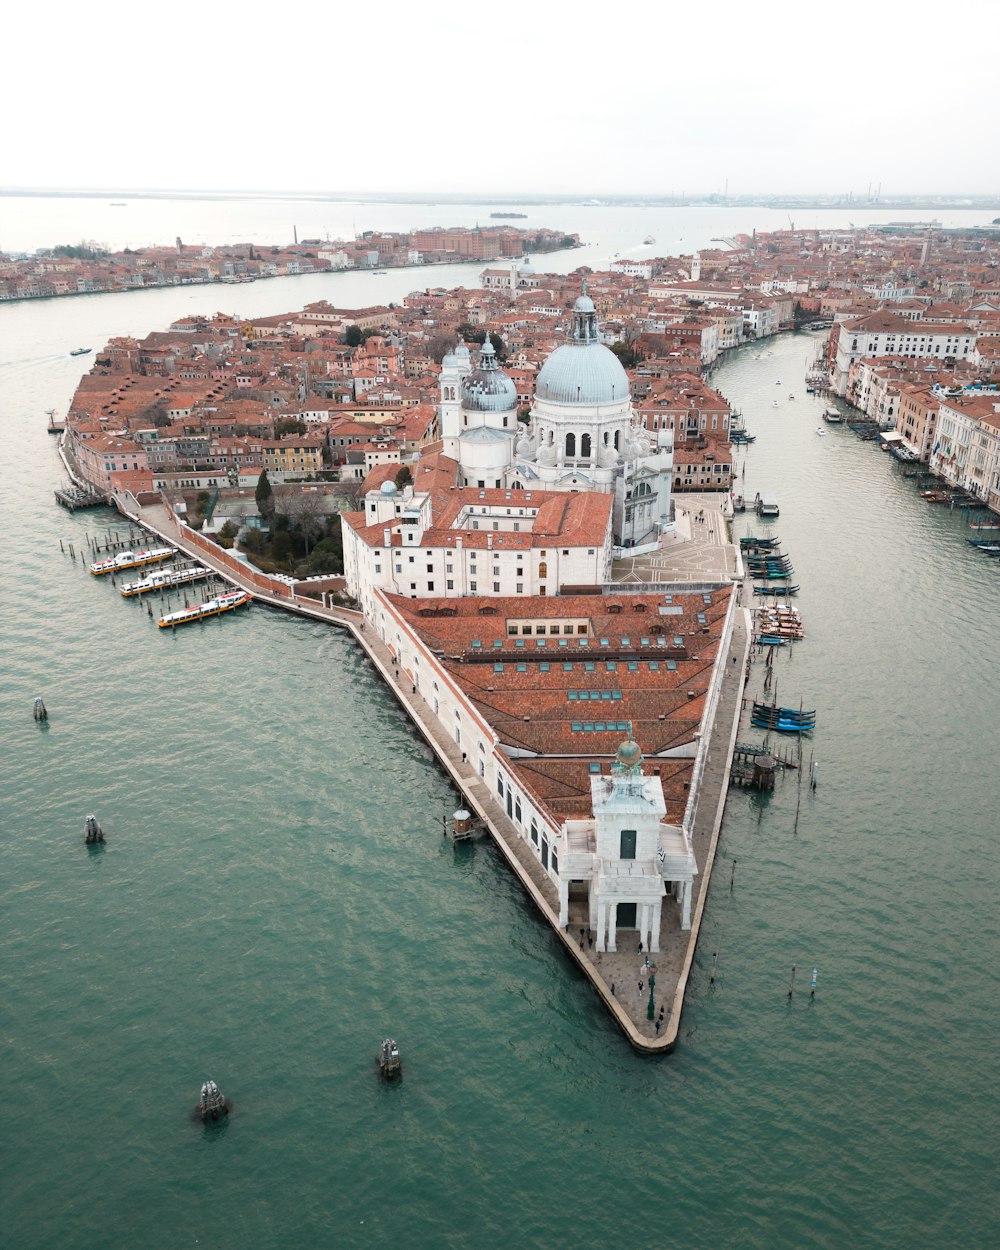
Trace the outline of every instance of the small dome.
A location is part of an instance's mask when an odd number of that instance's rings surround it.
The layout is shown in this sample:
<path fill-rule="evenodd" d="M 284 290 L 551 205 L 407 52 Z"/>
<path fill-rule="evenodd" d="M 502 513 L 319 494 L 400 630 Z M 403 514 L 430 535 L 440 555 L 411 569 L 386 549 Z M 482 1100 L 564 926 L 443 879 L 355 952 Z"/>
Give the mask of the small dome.
<path fill-rule="evenodd" d="M 497 366 L 495 350 L 488 334 L 482 347 L 478 365 L 463 381 L 461 390 L 462 406 L 470 411 L 487 412 L 507 412 L 517 407 L 517 394 L 515 385 L 508 375 Z"/>
<path fill-rule="evenodd" d="M 395 496 L 397 493 L 397 487 L 393 481 L 387 479 L 380 485 L 380 493 L 384 496 Z"/>
<path fill-rule="evenodd" d="M 629 737 L 621 743 L 616 754 L 615 764 L 621 771 L 635 771 L 642 761 L 642 753 L 638 743 Z"/>
<path fill-rule="evenodd" d="M 584 293 L 576 301 L 574 305 L 574 311 L 580 313 L 593 313 L 597 310 L 592 299 Z"/>

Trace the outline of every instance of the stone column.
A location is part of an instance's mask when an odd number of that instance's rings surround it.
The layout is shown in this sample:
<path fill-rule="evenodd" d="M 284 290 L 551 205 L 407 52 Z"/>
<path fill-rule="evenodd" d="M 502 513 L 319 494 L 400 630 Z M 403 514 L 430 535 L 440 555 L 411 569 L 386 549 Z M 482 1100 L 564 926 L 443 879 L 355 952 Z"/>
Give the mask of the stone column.
<path fill-rule="evenodd" d="M 559 891 L 559 923 L 561 927 L 565 927 L 568 923 L 568 896 L 569 882 L 560 880 L 558 885 Z"/>
<path fill-rule="evenodd" d="M 689 930 L 691 927 L 691 905 L 692 883 L 686 880 L 682 885 L 681 903 L 682 907 L 682 913 L 681 926 L 683 930 Z"/>
<path fill-rule="evenodd" d="M 650 907 L 651 916 L 650 919 L 650 933 L 648 949 L 653 952 L 659 952 L 660 948 L 659 939 L 661 924 L 661 919 L 662 901 L 658 898 Z"/>
<path fill-rule="evenodd" d="M 608 941 L 607 950 L 610 952 L 616 952 L 617 903 L 613 901 L 605 904 L 608 917 Z"/>

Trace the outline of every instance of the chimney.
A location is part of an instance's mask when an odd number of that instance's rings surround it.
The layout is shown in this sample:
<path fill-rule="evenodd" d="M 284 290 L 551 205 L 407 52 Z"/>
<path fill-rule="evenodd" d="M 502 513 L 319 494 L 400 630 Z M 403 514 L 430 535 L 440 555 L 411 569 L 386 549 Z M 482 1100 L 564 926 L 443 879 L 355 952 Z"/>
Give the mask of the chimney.
<path fill-rule="evenodd" d="M 385 528 L 383 532 L 384 536 L 384 544 L 387 549 L 391 548 L 391 532 L 389 528 Z"/>

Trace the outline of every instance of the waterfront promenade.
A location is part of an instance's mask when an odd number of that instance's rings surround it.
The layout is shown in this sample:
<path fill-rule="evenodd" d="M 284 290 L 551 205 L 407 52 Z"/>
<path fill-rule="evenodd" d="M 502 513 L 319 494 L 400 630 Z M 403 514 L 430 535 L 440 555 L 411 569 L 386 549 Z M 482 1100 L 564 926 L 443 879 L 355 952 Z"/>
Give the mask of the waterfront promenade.
<path fill-rule="evenodd" d="M 719 692 L 704 767 L 698 779 L 692 834 L 698 874 L 693 884 L 692 929 L 683 932 L 677 925 L 675 908 L 664 907 L 656 964 L 655 1015 L 663 1006 L 664 1022 L 659 1031 L 647 1017 L 649 996 L 648 973 L 639 971 L 644 957 L 632 949 L 595 953 L 588 939 L 586 915 L 581 904 L 571 904 L 569 925 L 560 926 L 557 892 L 527 842 L 471 764 L 441 726 L 428 704 L 395 664 L 394 657 L 358 612 L 295 595 L 273 594 L 261 589 L 261 577 L 248 567 L 243 577 L 223 548 L 216 552 L 175 519 L 163 504 L 132 506 L 122 503 L 122 511 L 131 520 L 253 594 L 255 601 L 347 630 L 395 696 L 482 827 L 488 831 L 499 850 L 571 958 L 593 986 L 632 1045 L 639 1051 L 656 1054 L 672 1050 L 678 1038 L 685 990 L 690 976 L 728 789 L 729 765 L 737 732 L 751 638 L 749 615 L 742 606 L 733 611 L 731 636 L 723 638 Z M 726 543 L 725 517 L 709 495 L 683 505 L 706 518 L 694 525 L 691 538 L 686 524 L 670 538 L 667 550 L 642 559 L 655 561 L 647 580 L 665 583 L 668 568 L 677 567 L 681 576 L 669 579 L 676 585 L 728 579 L 727 570 L 738 557 Z M 633 569 L 628 580 L 638 582 Z"/>

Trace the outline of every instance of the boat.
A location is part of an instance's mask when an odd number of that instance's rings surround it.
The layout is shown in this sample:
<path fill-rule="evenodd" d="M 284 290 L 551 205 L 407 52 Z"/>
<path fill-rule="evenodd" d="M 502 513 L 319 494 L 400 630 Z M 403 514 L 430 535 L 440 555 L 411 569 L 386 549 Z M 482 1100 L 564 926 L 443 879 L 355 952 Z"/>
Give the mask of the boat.
<path fill-rule="evenodd" d="M 655 244 L 656 240 L 654 236 L 648 236 L 643 240 L 643 244 L 647 246 Z"/>
<path fill-rule="evenodd" d="M 157 590 L 161 590 L 188 584 L 211 576 L 212 570 L 201 566 L 192 566 L 187 568 L 157 571 L 140 580 L 124 584 L 120 589 L 123 597 L 133 597 Z"/>
<path fill-rule="evenodd" d="M 395 1040 L 391 1038 L 386 1038 L 381 1043 L 378 1056 L 378 1065 L 381 1076 L 387 1079 L 396 1079 L 402 1076 L 402 1068 L 400 1051 Z"/>
<path fill-rule="evenodd" d="M 920 494 L 927 502 L 935 504 L 941 504 L 948 503 L 951 497 L 947 491 L 937 490 L 920 491 Z"/>
<path fill-rule="evenodd" d="M 969 522 L 969 528 L 976 530 L 993 530 L 1000 529 L 1000 521 L 981 521 L 979 522 Z"/>
<path fill-rule="evenodd" d="M 789 394 L 787 399 L 794 401 L 795 399 L 795 395 L 793 394 Z"/>
<path fill-rule="evenodd" d="M 755 641 L 758 645 L 779 646 L 787 645 L 785 639 L 781 637 L 769 634 L 761 634 L 756 637 Z"/>
<path fill-rule="evenodd" d="M 821 427 L 817 427 L 815 432 L 819 436 L 825 436 L 825 430 Z"/>
<path fill-rule="evenodd" d="M 776 549 L 780 544 L 780 540 L 777 536 L 773 537 L 768 537 L 753 535 L 748 535 L 740 538 L 739 540 L 741 548 L 749 548 Z"/>
<path fill-rule="evenodd" d="M 780 407 L 778 401 L 773 401 L 772 407 L 776 408 Z"/>
<path fill-rule="evenodd" d="M 760 596 L 790 596 L 798 593 L 800 587 L 797 584 L 793 585 L 772 586 L 764 585 L 754 585 L 753 590 L 753 594 Z"/>
<path fill-rule="evenodd" d="M 774 496 L 761 496 L 758 494 L 755 500 L 755 510 L 758 516 L 778 516 L 780 513 L 778 502 Z"/>
<path fill-rule="evenodd" d="M 166 547 L 134 551 L 123 551 L 113 557 L 90 565 L 89 570 L 95 577 L 157 563 L 173 558 L 177 549 Z"/>
<path fill-rule="evenodd" d="M 230 1110 L 230 1104 L 214 1081 L 206 1079 L 201 1088 L 199 1101 L 196 1113 L 203 1122 L 216 1121 L 228 1115 Z"/>
<path fill-rule="evenodd" d="M 72 357 L 80 356 L 88 354 L 93 350 L 89 347 L 80 347 L 73 350 L 68 354 Z"/>
<path fill-rule="evenodd" d="M 967 539 L 967 542 L 975 548 L 988 554 L 1000 555 L 1000 543 L 993 540 Z"/>
<path fill-rule="evenodd" d="M 222 594 L 197 605 L 166 614 L 158 620 L 159 628 L 171 628 L 177 625 L 204 619 L 234 610 L 251 602 L 251 595 L 243 591 L 235 591 Z"/>
<path fill-rule="evenodd" d="M 843 422 L 843 416 L 835 407 L 826 407 L 822 414 L 823 420 L 830 424 L 839 424 Z"/>

